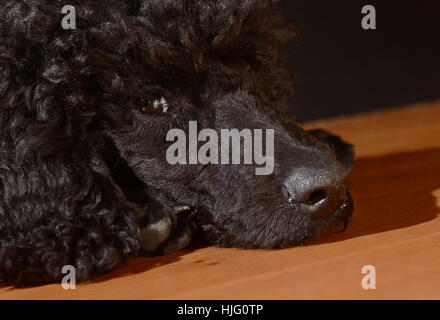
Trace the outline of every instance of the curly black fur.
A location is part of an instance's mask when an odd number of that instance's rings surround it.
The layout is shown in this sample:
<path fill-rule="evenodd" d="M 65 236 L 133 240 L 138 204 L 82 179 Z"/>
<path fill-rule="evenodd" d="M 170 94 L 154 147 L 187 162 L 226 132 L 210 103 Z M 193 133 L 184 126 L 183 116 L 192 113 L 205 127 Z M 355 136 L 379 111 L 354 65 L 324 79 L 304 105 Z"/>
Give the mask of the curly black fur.
<path fill-rule="evenodd" d="M 264 247 L 281 247 L 299 243 L 339 220 L 347 221 L 352 209 L 335 209 L 335 214 L 328 218 L 315 220 L 306 215 L 287 213 L 296 209 L 284 206 L 279 191 L 280 182 L 286 175 L 284 168 L 311 162 L 319 168 L 328 168 L 342 184 L 347 172 L 336 160 L 332 147 L 301 129 L 285 110 L 285 98 L 291 90 L 291 73 L 281 50 L 294 31 L 282 23 L 275 4 L 269 0 L 58 0 L 2 0 L 0 11 L 0 282 L 4 284 L 25 285 L 59 281 L 62 265 L 75 265 L 79 281 L 110 270 L 129 257 L 178 249 L 175 244 L 188 225 L 172 213 L 179 204 L 198 209 L 191 223 L 191 229 L 216 245 L 247 248 Z M 200 127 L 219 128 L 277 128 L 278 160 L 274 176 L 256 177 L 249 166 L 194 166 L 172 167 L 165 162 L 166 132 L 172 128 L 186 128 L 189 120 L 197 120 Z M 171 107 L 167 114 L 144 114 L 141 109 L 149 100 L 164 96 Z M 76 8 L 77 30 L 61 29 L 61 8 L 68 3 Z M 159 221 L 170 222 L 170 230 L 155 235 L 152 226 Z M 348 191 L 344 208 L 351 207 Z M 349 147 L 339 140 L 338 146 Z"/>

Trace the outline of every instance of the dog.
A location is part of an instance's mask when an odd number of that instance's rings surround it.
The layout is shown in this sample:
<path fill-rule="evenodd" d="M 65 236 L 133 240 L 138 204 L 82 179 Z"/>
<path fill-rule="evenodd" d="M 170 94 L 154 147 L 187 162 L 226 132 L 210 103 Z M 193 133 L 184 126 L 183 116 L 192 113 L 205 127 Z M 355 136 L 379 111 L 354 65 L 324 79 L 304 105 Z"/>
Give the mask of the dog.
<path fill-rule="evenodd" d="M 353 163 L 353 145 L 323 130 L 305 131 L 295 120 L 285 100 L 292 91 L 292 73 L 282 48 L 296 31 L 282 21 L 276 0 L 69 0 L 68 4 L 75 8 L 76 28 L 67 30 L 61 27 L 63 0 L 5 0 L 0 13 L 0 282 L 5 285 L 36 285 L 60 280 L 62 267 L 69 264 L 75 267 L 77 281 L 82 281 L 115 268 L 129 257 L 169 253 L 187 246 L 194 236 L 219 247 L 258 248 L 280 248 L 299 244 L 338 223 L 343 223 L 345 228 L 352 214 L 353 202 L 346 184 L 346 177 Z M 201 129 L 274 130 L 273 173 L 266 175 L 255 175 L 255 164 L 170 164 L 165 157 L 171 144 L 166 135 L 175 128 L 187 132 L 191 120 Z"/>

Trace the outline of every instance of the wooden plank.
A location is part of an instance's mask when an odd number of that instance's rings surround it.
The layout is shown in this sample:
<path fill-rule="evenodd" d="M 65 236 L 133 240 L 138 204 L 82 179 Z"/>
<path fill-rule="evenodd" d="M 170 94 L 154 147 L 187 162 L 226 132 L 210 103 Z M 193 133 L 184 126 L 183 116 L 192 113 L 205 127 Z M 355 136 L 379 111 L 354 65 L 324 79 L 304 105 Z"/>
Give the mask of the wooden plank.
<path fill-rule="evenodd" d="M 76 290 L 64 290 L 59 283 L 32 288 L 15 289 L 8 287 L 0 288 L 0 299 L 270 299 L 347 298 L 356 299 L 411 298 L 440 299 L 440 216 L 440 101 L 403 108 L 310 123 L 306 127 L 320 127 L 335 131 L 357 146 L 357 162 L 349 179 L 355 202 L 354 221 L 344 233 L 324 235 L 301 246 L 280 250 L 252 250 L 224 249 L 211 247 L 199 248 L 194 247 L 162 257 L 134 258 L 113 272 L 96 279 L 89 283 L 78 285 Z M 364 265 L 374 265 L 377 272 L 377 290 L 364 290 L 361 286 L 362 275 L 361 270 Z"/>

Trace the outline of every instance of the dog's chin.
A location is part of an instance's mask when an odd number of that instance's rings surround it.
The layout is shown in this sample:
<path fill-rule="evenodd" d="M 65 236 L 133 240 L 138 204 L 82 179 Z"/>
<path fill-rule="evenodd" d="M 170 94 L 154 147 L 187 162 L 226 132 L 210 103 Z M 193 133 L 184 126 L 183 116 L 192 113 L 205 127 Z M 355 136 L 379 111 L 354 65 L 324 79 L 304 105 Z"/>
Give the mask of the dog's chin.
<path fill-rule="evenodd" d="M 308 222 L 303 225 L 304 230 L 295 233 L 293 237 L 286 241 L 286 239 L 280 239 L 279 245 L 274 245 L 274 248 L 286 248 L 305 244 L 306 241 L 318 238 L 323 235 L 329 233 L 341 233 L 345 231 L 350 223 L 354 207 L 352 196 L 347 189 L 343 201 L 338 205 L 336 210 L 326 218 L 306 218 L 303 216 Z"/>
<path fill-rule="evenodd" d="M 255 232 L 255 230 L 245 230 L 240 233 L 236 233 L 228 232 L 226 226 L 215 225 L 211 221 L 207 223 L 199 220 L 194 230 L 203 241 L 222 247 L 236 247 L 246 249 L 257 249 L 261 248 L 266 249 L 286 248 L 303 244 L 307 240 L 318 237 L 327 231 L 335 233 L 343 232 L 347 227 L 351 219 L 354 206 L 352 197 L 350 193 L 346 190 L 344 200 L 338 205 L 336 210 L 326 218 L 315 219 L 297 211 L 296 215 L 298 223 L 302 226 L 297 225 L 297 228 L 287 229 L 285 224 L 281 225 L 279 230 L 260 230 L 263 232 Z M 267 238 L 258 237 L 254 238 L 251 234 L 256 235 L 264 234 L 267 234 Z M 291 215 L 295 213 L 289 212 Z"/>

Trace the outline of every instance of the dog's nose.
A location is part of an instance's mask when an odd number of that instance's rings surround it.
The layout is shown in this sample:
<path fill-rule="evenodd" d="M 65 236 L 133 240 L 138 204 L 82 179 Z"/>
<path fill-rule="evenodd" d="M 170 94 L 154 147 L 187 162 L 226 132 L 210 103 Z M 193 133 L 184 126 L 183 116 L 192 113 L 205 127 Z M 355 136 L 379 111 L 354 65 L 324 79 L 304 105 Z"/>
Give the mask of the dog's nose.
<path fill-rule="evenodd" d="M 317 219 L 330 217 L 342 204 L 346 195 L 346 188 L 344 184 L 345 174 L 328 170 L 306 169 L 295 170 L 285 181 L 284 186 L 288 194 L 289 202 L 293 203 L 301 207 L 301 210 L 310 214 L 313 218 Z"/>

